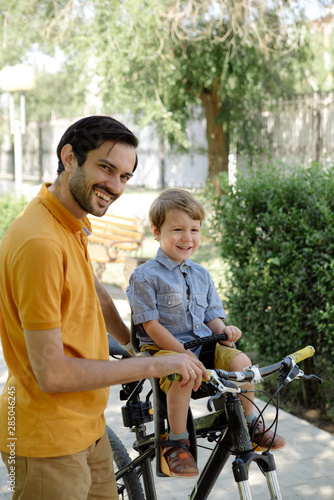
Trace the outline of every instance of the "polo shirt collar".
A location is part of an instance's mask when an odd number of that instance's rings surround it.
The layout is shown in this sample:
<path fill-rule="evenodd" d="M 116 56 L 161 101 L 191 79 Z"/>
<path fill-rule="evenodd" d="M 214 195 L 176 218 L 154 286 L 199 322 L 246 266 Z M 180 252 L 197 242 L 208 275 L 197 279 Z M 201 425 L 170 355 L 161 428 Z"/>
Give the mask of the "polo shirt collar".
<path fill-rule="evenodd" d="M 184 268 L 186 266 L 190 267 L 194 264 L 189 258 L 187 259 L 181 264 L 171 259 L 159 248 L 157 254 L 155 258 L 159 263 L 165 266 L 168 270 L 172 271 L 175 267 L 180 267 Z"/>
<path fill-rule="evenodd" d="M 81 232 L 85 227 L 91 232 L 91 225 L 89 220 L 86 216 L 81 220 L 77 219 L 48 189 L 51 183 L 47 183 L 42 186 L 40 191 L 37 196 L 40 200 L 58 221 L 66 228 L 72 232 Z"/>

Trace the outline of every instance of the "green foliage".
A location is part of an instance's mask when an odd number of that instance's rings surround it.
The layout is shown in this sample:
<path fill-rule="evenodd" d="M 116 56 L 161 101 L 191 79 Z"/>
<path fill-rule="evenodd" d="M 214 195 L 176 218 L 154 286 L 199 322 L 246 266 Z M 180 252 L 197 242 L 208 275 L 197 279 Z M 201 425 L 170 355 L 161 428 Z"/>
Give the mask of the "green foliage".
<path fill-rule="evenodd" d="M 65 7 L 65 2 L 57 2 L 57 6 L 53 0 L 2 0 L 0 12 L 0 37 L 2 50 L 0 52 L 0 68 L 6 65 L 14 65 L 23 62 L 27 62 L 27 52 L 32 51 L 38 47 L 41 52 L 52 54 L 54 53 L 54 46 L 47 36 L 46 31 L 47 25 L 53 21 L 60 10 Z"/>
<path fill-rule="evenodd" d="M 217 109 L 206 110 L 208 124 L 220 123 L 229 136 L 247 143 L 248 134 L 254 122 L 251 111 L 263 107 L 269 100 L 291 95 L 296 89 L 296 80 L 302 81 L 299 72 L 304 73 L 304 61 L 309 62 L 308 28 L 305 22 L 303 2 L 273 0 L 269 3 L 261 2 L 245 6 L 231 0 L 198 0 L 176 2 L 172 0 L 90 0 L 86 2 L 69 0 L 26 0 L 18 1 L 4 0 L 0 16 L 0 38 L 4 49 L 0 55 L 0 66 L 22 62 L 37 61 L 36 54 L 41 53 L 53 56 L 56 52 L 61 55 L 61 69 L 51 76 L 39 72 L 36 90 L 29 93 L 27 108 L 29 120 L 47 120 L 50 116 L 81 115 L 84 111 L 85 90 L 93 83 L 98 85 L 96 92 L 103 102 L 103 113 L 135 113 L 138 129 L 150 122 L 154 122 L 160 135 L 181 150 L 191 147 L 187 134 L 187 123 L 200 109 L 203 117 L 203 95 L 218 96 Z M 214 154 L 227 157 L 227 147 L 221 152 Z M 216 171 L 215 165 L 210 165 L 210 172 Z M 217 162 L 209 155 L 210 164 Z"/>
<path fill-rule="evenodd" d="M 262 103 L 266 100 L 293 92 L 297 69 L 307 50 L 307 29 L 302 28 L 303 10 L 302 3 L 283 2 L 273 1 L 269 6 L 265 4 L 254 4 L 251 9 L 243 9 L 231 0 L 218 0 L 213 8 L 210 0 L 183 2 L 159 0 L 146 1 L 130 0 L 110 0 L 106 1 L 94 0 L 84 4 L 78 3 L 74 12 L 76 24 L 68 30 L 63 42 L 59 40 L 68 60 L 81 69 L 78 73 L 88 79 L 96 74 L 100 79 L 100 95 L 104 102 L 105 111 L 112 113 L 118 110 L 136 113 L 139 127 L 154 120 L 159 131 L 173 143 L 185 149 L 190 146 L 186 134 L 186 124 L 196 108 L 201 107 L 201 94 L 208 92 L 217 94 L 221 102 L 221 112 L 218 119 L 231 134 L 245 122 L 251 105 Z M 55 38 L 57 35 L 57 18 L 62 22 L 62 17 L 55 12 L 53 25 Z M 290 17 L 292 23 L 286 23 L 285 19 Z M 247 125 L 242 130 L 247 133 Z"/>
<path fill-rule="evenodd" d="M 215 241 L 219 246 L 223 257 L 228 259 L 231 273 L 226 303 L 231 323 L 238 325 L 244 332 L 243 349 L 253 350 L 271 362 L 310 343 L 316 348 L 316 357 L 304 364 L 329 382 L 334 373 L 332 360 L 334 353 L 334 289 L 333 285 L 334 265 L 334 167 L 324 168 L 316 164 L 306 168 L 299 168 L 287 171 L 284 167 L 269 164 L 250 171 L 248 177 L 238 177 L 236 186 L 228 186 L 225 179 L 222 183 L 222 196 L 212 195 L 213 220 L 212 224 Z M 323 391 L 322 405 L 328 396 Z"/>
<path fill-rule="evenodd" d="M 188 137 L 188 119 L 205 117 L 207 121 L 209 158 L 209 176 L 228 166 L 228 143 L 238 143 L 238 150 L 246 149 L 259 129 L 258 112 L 280 97 L 288 97 L 310 86 L 318 69 L 312 64 L 322 60 L 323 48 L 319 41 L 314 46 L 316 55 L 311 65 L 310 25 L 305 19 L 303 0 L 291 1 L 251 2 L 245 5 L 229 0 L 191 0 L 176 2 L 172 0 L 91 0 L 84 1 L 64 0 L 26 0 L 18 1 L 4 0 L 0 15 L 0 39 L 4 50 L 0 54 L 0 66 L 24 62 L 39 66 L 36 89 L 30 93 L 26 103 L 29 120 L 44 121 L 51 117 L 72 116 L 100 112 L 108 114 L 131 113 L 139 130 L 148 123 L 154 123 L 160 136 L 167 139 L 174 148 L 184 151 L 194 147 Z M 41 70 L 40 53 L 50 56 L 60 55 L 57 71 L 49 75 Z M 85 102 L 90 89 L 98 99 L 91 104 Z M 96 102 L 101 99 L 104 108 L 95 111 Z M 222 133 L 210 132 L 215 127 Z"/>
<path fill-rule="evenodd" d="M 6 194 L 0 197 L 0 211 L 1 215 L 0 222 L 0 241 L 8 227 L 15 219 L 21 212 L 27 203 L 26 199 L 23 196 L 19 198 L 16 195 Z"/>
<path fill-rule="evenodd" d="M 75 11 L 72 0 L 59 0 L 55 2 L 51 0 L 2 0 L 0 14 L 0 36 L 2 51 L 0 51 L 0 69 L 22 63 L 30 65 L 35 68 L 36 84 L 34 89 L 29 91 L 26 101 L 28 121 L 46 121 L 52 118 L 78 116 L 82 115 L 87 85 L 87 79 L 82 70 L 82 66 L 86 66 L 87 61 L 81 61 L 79 68 L 73 61 L 73 55 L 60 61 L 54 61 L 51 73 L 44 70 L 44 66 L 48 60 L 49 71 L 56 51 L 60 54 L 59 45 L 67 45 L 68 37 L 73 35 L 75 23 Z M 0 111 L 0 130 L 10 124 L 1 121 L 1 108 Z M 17 101 L 20 95 L 14 96 Z"/>
<path fill-rule="evenodd" d="M 36 85 L 34 89 L 29 92 L 27 99 L 27 115 L 30 121 L 43 122 L 49 121 L 52 118 L 59 118 L 83 115 L 85 96 L 85 85 L 81 82 L 77 75 L 78 69 L 73 67 L 68 63 L 63 69 L 56 74 L 38 71 L 36 73 Z"/>
<path fill-rule="evenodd" d="M 329 26 L 325 24 L 322 29 L 317 30 L 312 32 L 312 38 L 310 44 L 310 56 L 306 67 L 305 68 L 303 81 L 298 83 L 297 92 L 328 91 L 333 90 L 333 80 L 332 67 L 330 61 L 333 61 L 334 53 L 334 42 L 333 37 L 328 34 Z M 322 56 L 318 57 L 320 53 Z"/>

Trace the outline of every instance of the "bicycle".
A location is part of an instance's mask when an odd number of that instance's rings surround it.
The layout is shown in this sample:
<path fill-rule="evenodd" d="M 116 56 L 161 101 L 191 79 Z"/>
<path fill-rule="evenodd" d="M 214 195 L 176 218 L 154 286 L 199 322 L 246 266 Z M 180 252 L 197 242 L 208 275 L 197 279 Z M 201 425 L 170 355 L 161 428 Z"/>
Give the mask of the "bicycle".
<path fill-rule="evenodd" d="M 253 444 L 244 416 L 238 393 L 246 395 L 248 391 L 242 388 L 243 384 L 258 384 L 268 377 L 278 372 L 278 382 L 277 395 L 289 383 L 296 379 L 315 380 L 321 383 L 321 379 L 313 374 L 306 376 L 296 363 L 314 355 L 314 347 L 308 346 L 286 357 L 281 361 L 265 367 L 254 365 L 241 372 L 228 372 L 217 369 L 209 369 L 211 379 L 202 383 L 199 393 L 192 393 L 196 397 L 209 397 L 208 404 L 210 414 L 194 419 L 189 408 L 187 425 L 191 443 L 191 451 L 197 460 L 197 439 L 206 439 L 215 445 L 190 495 L 188 500 L 206 500 L 231 455 L 236 455 L 231 467 L 234 479 L 237 484 L 240 500 L 253 500 L 248 480 L 250 466 L 254 461 L 266 477 L 270 500 L 283 500 L 276 472 L 275 460 L 269 449 L 264 452 Z M 136 438 L 133 447 L 139 455 L 132 461 L 124 446 L 113 431 L 107 428 L 111 445 L 114 451 L 115 472 L 119 495 L 121 499 L 127 498 L 131 500 L 157 500 L 151 461 L 156 457 L 156 473 L 159 477 L 168 475 L 160 449 L 168 432 L 168 425 L 165 399 L 156 379 L 150 379 L 151 387 L 144 398 L 140 396 L 146 379 L 136 382 L 123 385 L 120 394 L 121 400 L 126 402 L 122 409 L 123 424 L 135 433 Z M 219 340 L 226 340 L 225 333 L 195 340 L 186 344 L 185 349 L 193 348 L 199 345 L 214 345 Z M 128 355 L 113 343 L 109 351 L 113 357 Z M 154 421 L 154 433 L 146 434 L 146 423 Z M 277 404 L 275 420 L 271 426 L 277 424 L 278 408 Z M 171 380 L 176 380 L 179 376 L 175 374 L 170 376 Z M 150 399 L 153 395 L 153 407 Z M 144 490 L 140 481 L 141 476 Z"/>

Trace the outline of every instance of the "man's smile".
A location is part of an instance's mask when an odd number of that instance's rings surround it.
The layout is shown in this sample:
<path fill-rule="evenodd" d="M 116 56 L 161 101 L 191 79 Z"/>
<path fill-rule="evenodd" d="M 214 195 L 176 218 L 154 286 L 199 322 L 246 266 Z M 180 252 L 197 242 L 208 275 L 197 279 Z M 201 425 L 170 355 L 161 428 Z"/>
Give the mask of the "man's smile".
<path fill-rule="evenodd" d="M 100 200 L 102 200 L 107 203 L 110 203 L 116 200 L 117 198 L 117 196 L 113 193 L 108 194 L 104 189 L 102 190 L 99 188 L 94 187 L 93 190 L 94 194 L 99 197 Z"/>
<path fill-rule="evenodd" d="M 106 201 L 110 201 L 111 197 L 105 194 L 100 191 L 94 190 L 94 193 L 98 196 Z"/>

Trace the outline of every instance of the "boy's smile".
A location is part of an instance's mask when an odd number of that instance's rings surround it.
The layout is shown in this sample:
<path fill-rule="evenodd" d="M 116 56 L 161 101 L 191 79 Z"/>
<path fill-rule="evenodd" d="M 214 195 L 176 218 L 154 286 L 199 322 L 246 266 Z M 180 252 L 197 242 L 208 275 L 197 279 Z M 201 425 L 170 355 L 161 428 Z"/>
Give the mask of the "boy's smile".
<path fill-rule="evenodd" d="M 159 232 L 156 226 L 152 225 L 151 228 L 152 232 L 159 242 L 161 250 L 171 259 L 181 264 L 197 250 L 200 242 L 200 228 L 201 224 L 199 220 L 194 220 L 184 211 L 177 209 L 172 209 L 167 212 L 165 220 L 161 227 Z"/>

